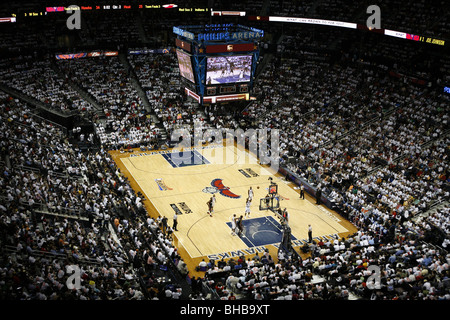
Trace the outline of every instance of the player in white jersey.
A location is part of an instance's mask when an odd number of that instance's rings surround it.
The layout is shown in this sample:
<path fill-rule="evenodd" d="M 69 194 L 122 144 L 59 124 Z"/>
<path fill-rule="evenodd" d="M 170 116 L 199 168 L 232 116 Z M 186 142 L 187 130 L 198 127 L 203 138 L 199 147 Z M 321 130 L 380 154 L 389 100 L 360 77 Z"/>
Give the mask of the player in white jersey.
<path fill-rule="evenodd" d="M 236 230 L 237 226 L 236 221 L 237 217 L 236 219 L 236 214 L 233 214 L 233 216 L 231 220 L 231 227 L 232 231 L 231 233 L 234 237 L 236 234 Z"/>
<path fill-rule="evenodd" d="M 250 198 L 247 198 L 246 202 L 245 215 L 243 216 L 247 217 L 247 214 L 249 218 L 250 216 L 250 208 L 251 202 Z"/>
<path fill-rule="evenodd" d="M 252 201 L 253 197 L 253 190 L 251 186 L 250 187 L 248 191 L 248 198 L 250 202 Z"/>

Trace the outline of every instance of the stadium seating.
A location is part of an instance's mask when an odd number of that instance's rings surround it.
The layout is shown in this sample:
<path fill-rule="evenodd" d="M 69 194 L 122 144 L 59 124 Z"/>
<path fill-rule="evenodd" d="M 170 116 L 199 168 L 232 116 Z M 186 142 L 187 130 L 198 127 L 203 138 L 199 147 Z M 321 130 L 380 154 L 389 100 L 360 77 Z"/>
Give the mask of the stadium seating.
<path fill-rule="evenodd" d="M 150 12 L 143 13 L 112 13 L 112 19 L 94 13 L 75 34 L 71 49 L 84 43 L 90 49 L 118 50 L 119 55 L 56 61 L 53 55 L 70 49 L 50 36 L 63 21 L 41 24 L 46 33 L 40 34 L 39 20 L 1 30 L 0 51 L 8 53 L 0 60 L 0 134 L 1 140 L 0 251 L 0 299 L 51 300 L 80 300 L 203 299 L 209 292 L 213 299 L 292 300 L 366 299 L 391 300 L 449 300 L 449 142 L 448 120 L 450 96 L 442 91 L 439 84 L 448 83 L 450 66 L 448 55 L 413 42 L 316 26 L 290 26 L 266 25 L 275 49 L 261 59 L 264 64 L 255 81 L 254 100 L 230 113 L 220 106 L 202 107 L 186 98 L 178 78 L 179 72 L 175 53 L 130 55 L 127 48 L 157 48 L 174 46 L 170 28 L 186 21 L 172 12 L 160 15 Z M 307 257 L 272 257 L 266 252 L 256 259 L 232 259 L 203 268 L 204 278 L 187 280 L 182 270 L 183 262 L 169 234 L 162 232 L 161 219 L 151 219 L 142 203 L 143 195 L 136 194 L 106 151 L 129 147 L 155 147 L 169 141 L 172 130 L 183 127 L 193 132 L 194 124 L 206 128 L 280 128 L 281 164 L 312 185 L 322 187 L 337 211 L 360 230 L 347 238 L 316 242 L 309 247 Z M 381 1 L 384 28 L 441 37 L 448 36 L 448 15 L 434 19 L 449 6 L 443 0 L 429 6 L 426 0 L 417 1 L 411 6 L 397 1 Z M 254 1 L 247 11 L 253 14 L 295 16 L 365 23 L 366 14 L 363 6 L 340 0 L 291 2 L 290 1 Z M 41 116 L 38 101 L 57 114 L 78 115 L 91 123 L 94 130 L 85 142 L 65 127 Z M 81 265 L 81 290 L 69 290 L 65 282 L 68 272 L 66 265 Z M 381 283 L 377 290 L 368 289 L 369 266 L 381 266 Z M 218 9 L 240 9 L 240 3 L 218 1 Z M 208 23 L 209 17 L 198 17 L 191 22 Z M 79 146 L 85 143 L 90 147 L 82 150 Z"/>

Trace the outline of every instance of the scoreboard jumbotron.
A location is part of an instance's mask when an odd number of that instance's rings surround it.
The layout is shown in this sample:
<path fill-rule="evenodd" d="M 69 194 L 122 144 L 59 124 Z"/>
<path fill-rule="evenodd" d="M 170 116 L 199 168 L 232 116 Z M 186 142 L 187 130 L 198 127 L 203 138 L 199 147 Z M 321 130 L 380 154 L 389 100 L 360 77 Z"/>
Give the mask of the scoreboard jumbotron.
<path fill-rule="evenodd" d="M 182 83 L 186 94 L 196 100 L 201 104 L 210 104 L 236 100 L 248 100 L 253 86 L 253 81 L 259 55 L 259 40 L 265 35 L 262 30 L 237 24 L 227 24 L 195 25 L 173 27 L 173 31 L 176 36 L 176 50 Z"/>

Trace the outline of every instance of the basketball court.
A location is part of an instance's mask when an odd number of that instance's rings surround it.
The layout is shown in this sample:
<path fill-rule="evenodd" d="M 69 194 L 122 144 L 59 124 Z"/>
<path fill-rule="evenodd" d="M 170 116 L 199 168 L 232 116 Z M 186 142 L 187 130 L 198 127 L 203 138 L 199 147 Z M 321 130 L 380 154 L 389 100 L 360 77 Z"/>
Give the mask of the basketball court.
<path fill-rule="evenodd" d="M 307 195 L 305 200 L 299 199 L 299 192 L 293 183 L 287 181 L 268 166 L 259 164 L 256 158 L 241 146 L 226 142 L 222 145 L 212 145 L 185 149 L 183 154 L 173 150 L 143 151 L 136 149 L 131 153 L 110 152 L 123 174 L 127 176 L 132 187 L 145 195 L 145 204 L 150 215 L 155 218 L 159 215 L 168 217 L 168 226 L 172 226 L 174 212 L 178 214 L 178 231 L 174 231 L 174 242 L 192 274 L 195 274 L 195 268 L 202 259 L 226 259 L 243 255 L 248 257 L 268 249 L 272 256 L 276 259 L 278 246 L 282 237 L 282 230 L 279 218 L 270 210 L 260 210 L 260 199 L 267 197 L 270 182 L 277 184 L 281 210 L 286 208 L 289 214 L 289 225 L 291 229 L 291 237 L 294 248 L 302 246 L 307 240 L 308 225 L 311 224 L 314 238 L 330 238 L 341 237 L 354 232 L 356 228 L 337 214 L 322 205 L 316 205 L 314 200 Z M 254 196 L 251 205 L 251 215 L 243 220 L 244 230 L 240 236 L 232 234 L 231 220 L 234 213 L 238 217 L 244 214 L 249 187 L 252 187 Z M 214 194 L 216 201 L 212 217 L 207 214 L 207 202 Z"/>

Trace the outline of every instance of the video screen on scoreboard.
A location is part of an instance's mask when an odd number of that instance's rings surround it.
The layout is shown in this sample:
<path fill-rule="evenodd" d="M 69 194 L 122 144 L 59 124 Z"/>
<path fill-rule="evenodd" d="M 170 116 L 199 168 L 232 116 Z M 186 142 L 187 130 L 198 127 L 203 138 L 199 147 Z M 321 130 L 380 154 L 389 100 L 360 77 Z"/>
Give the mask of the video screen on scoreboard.
<path fill-rule="evenodd" d="M 180 73 L 181 76 L 185 78 L 194 83 L 195 83 L 193 70 L 191 60 L 191 56 L 179 50 L 177 50 L 177 54 Z"/>
<path fill-rule="evenodd" d="M 246 82 L 251 80 L 252 55 L 236 55 L 234 56 L 221 56 L 207 57 L 207 63 L 206 78 L 207 84 L 221 84 L 241 82 Z"/>

